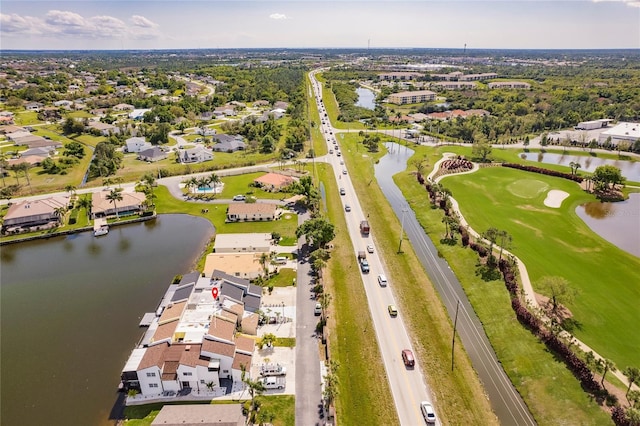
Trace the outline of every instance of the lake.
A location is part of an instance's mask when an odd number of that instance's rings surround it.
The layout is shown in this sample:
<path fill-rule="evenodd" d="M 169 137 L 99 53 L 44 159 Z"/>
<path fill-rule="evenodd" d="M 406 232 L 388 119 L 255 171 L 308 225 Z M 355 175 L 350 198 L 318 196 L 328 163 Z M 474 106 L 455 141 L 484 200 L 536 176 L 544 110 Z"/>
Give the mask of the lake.
<path fill-rule="evenodd" d="M 521 158 L 531 161 L 539 162 L 549 164 L 556 164 L 563 165 L 568 167 L 571 162 L 579 163 L 581 166 L 580 171 L 593 172 L 596 167 L 603 165 L 612 165 L 619 168 L 622 174 L 626 179 L 631 181 L 640 182 L 640 162 L 636 162 L 621 160 L 604 159 L 599 157 L 587 156 L 581 156 L 568 154 L 542 153 L 529 152 L 520 154 Z"/>
<path fill-rule="evenodd" d="M 376 109 L 375 108 L 375 102 L 376 94 L 369 89 L 360 87 L 355 90 L 358 95 L 358 100 L 355 105 L 372 110 Z"/>
<path fill-rule="evenodd" d="M 576 208 L 576 213 L 592 230 L 605 239 L 622 249 L 640 258 L 640 193 L 632 193 L 627 201 L 611 203 L 604 203 L 597 201 L 592 202 L 581 205 Z"/>
<path fill-rule="evenodd" d="M 1 339 L 1 417 L 3 426 L 112 425 L 109 416 L 118 396 L 117 391 L 121 370 L 143 331 L 138 324 L 144 312 L 153 312 L 174 275 L 188 273 L 213 234 L 214 228 L 207 220 L 186 215 L 160 215 L 156 220 L 111 228 L 108 235 L 96 238 L 90 232 L 0 247 L 2 278 L 0 285 L 2 296 L 0 302 L 2 330 Z"/>

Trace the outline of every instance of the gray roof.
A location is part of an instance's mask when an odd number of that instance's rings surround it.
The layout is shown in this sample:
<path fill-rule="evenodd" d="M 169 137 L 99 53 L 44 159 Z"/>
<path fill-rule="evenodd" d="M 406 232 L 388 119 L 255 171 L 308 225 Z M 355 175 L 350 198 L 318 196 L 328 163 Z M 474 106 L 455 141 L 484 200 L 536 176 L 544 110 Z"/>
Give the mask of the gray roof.
<path fill-rule="evenodd" d="M 250 294 L 261 296 L 262 292 L 262 287 L 252 284 L 251 284 L 248 286 L 247 293 Z"/>
<path fill-rule="evenodd" d="M 242 302 L 244 297 L 244 290 L 241 288 L 231 284 L 227 282 L 223 282 L 220 288 L 220 295 L 223 296 L 229 297 L 239 302 Z"/>
<path fill-rule="evenodd" d="M 165 156 L 166 154 L 163 150 L 157 147 L 153 147 L 139 152 L 137 156 L 144 157 L 149 157 L 151 158 Z"/>
<path fill-rule="evenodd" d="M 244 307 L 246 311 L 255 312 L 260 308 L 261 298 L 261 296 L 256 296 L 251 294 L 247 294 L 243 299 L 244 305 Z"/>
<path fill-rule="evenodd" d="M 198 272 L 190 272 L 190 273 L 183 275 L 183 276 L 179 284 L 179 285 L 183 285 L 187 284 L 196 283 L 199 277 L 200 277 L 200 273 Z"/>
<path fill-rule="evenodd" d="M 233 276 L 222 271 L 217 269 L 212 272 L 212 278 L 214 279 L 225 280 L 229 282 L 238 284 L 246 288 L 250 285 L 250 281 L 245 279 Z"/>
<path fill-rule="evenodd" d="M 171 299 L 172 302 L 175 302 L 188 299 L 190 296 L 194 287 L 195 283 L 192 283 L 185 286 L 181 287 L 175 291 L 173 296 Z"/>
<path fill-rule="evenodd" d="M 222 141 L 217 143 L 213 146 L 213 150 L 219 152 L 235 151 L 240 150 L 244 150 L 246 146 L 245 142 L 238 140 L 233 140 L 229 141 Z"/>
<path fill-rule="evenodd" d="M 243 140 L 243 136 L 239 135 L 217 134 L 213 136 L 212 135 L 212 139 L 217 142 L 220 143 L 224 142 L 241 141 Z"/>

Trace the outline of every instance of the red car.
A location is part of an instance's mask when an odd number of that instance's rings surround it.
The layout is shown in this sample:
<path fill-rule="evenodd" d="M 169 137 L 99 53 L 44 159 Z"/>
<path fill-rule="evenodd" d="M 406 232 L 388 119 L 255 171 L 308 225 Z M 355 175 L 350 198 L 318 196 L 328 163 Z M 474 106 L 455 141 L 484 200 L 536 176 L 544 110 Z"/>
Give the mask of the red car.
<path fill-rule="evenodd" d="M 406 367 L 410 367 L 411 368 L 415 366 L 415 359 L 411 350 L 407 349 L 403 349 L 405 350 L 402 350 L 402 358 L 404 363 Z"/>

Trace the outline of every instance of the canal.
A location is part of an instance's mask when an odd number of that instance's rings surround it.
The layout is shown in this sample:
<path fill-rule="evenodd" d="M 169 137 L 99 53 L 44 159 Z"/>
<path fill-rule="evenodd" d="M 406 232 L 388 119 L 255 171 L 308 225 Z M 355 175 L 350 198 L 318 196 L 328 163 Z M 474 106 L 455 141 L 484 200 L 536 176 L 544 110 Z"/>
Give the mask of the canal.
<path fill-rule="evenodd" d="M 175 275 L 187 273 L 215 231 L 206 219 L 183 215 L 161 215 L 156 220 L 112 228 L 108 235 L 96 238 L 90 232 L 45 240 L 34 241 L 1 247 L 0 315 L 2 327 L 0 355 L 2 359 L 1 380 L 1 417 L 3 426 L 112 425 L 111 413 L 118 396 L 116 391 L 121 370 L 143 330 L 137 326 L 144 312 L 155 311 L 158 302 Z"/>

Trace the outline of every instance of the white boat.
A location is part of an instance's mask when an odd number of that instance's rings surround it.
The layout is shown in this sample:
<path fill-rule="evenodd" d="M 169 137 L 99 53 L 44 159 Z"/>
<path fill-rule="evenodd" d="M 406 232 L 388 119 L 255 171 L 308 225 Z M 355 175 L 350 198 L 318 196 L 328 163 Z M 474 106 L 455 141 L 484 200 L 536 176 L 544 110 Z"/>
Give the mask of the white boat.
<path fill-rule="evenodd" d="M 94 236 L 96 237 L 108 234 L 109 230 L 109 229 L 108 225 L 103 225 L 96 229 L 94 229 Z"/>

